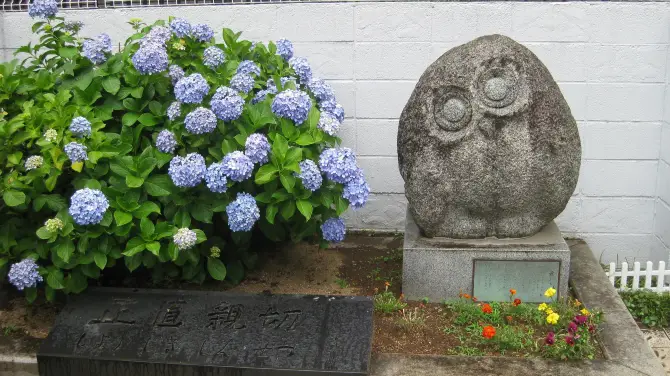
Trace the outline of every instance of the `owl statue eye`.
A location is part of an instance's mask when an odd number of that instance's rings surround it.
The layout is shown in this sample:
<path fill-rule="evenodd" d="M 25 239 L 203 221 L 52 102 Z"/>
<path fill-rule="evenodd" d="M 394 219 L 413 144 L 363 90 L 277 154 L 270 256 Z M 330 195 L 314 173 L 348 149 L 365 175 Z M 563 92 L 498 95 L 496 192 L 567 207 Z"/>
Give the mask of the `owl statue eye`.
<path fill-rule="evenodd" d="M 522 68 L 514 60 L 503 58 L 495 58 L 487 62 L 478 68 L 472 90 L 476 103 L 486 110 L 488 108 L 493 113 L 500 116 L 508 115 L 517 111 L 522 103 L 517 103 L 520 96 L 525 98 L 527 90 L 521 82 Z"/>
<path fill-rule="evenodd" d="M 443 129 L 449 131 L 458 131 L 464 128 L 470 122 L 472 109 L 468 97 L 463 89 L 456 87 L 439 88 L 434 91 L 433 104 L 433 113 L 436 123 Z"/>

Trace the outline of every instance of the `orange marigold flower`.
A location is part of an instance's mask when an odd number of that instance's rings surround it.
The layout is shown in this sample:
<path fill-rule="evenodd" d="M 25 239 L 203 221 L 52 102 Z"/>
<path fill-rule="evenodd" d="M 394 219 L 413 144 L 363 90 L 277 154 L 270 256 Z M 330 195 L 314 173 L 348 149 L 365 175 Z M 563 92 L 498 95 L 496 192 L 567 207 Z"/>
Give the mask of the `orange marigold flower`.
<path fill-rule="evenodd" d="M 469 299 L 471 298 L 469 294 L 463 294 L 463 298 L 465 299 Z"/>
<path fill-rule="evenodd" d="M 521 299 L 517 298 L 515 300 L 514 298 L 513 305 L 516 306 L 517 306 L 521 304 L 521 302 L 522 304 Z"/>
<path fill-rule="evenodd" d="M 513 317 L 511 316 L 506 316 L 506 320 L 510 323 L 513 321 Z"/>
<path fill-rule="evenodd" d="M 481 306 L 481 308 L 482 312 L 486 314 L 491 314 L 493 311 L 492 307 L 487 303 L 486 303 Z"/>
<path fill-rule="evenodd" d="M 515 295 L 517 291 L 515 289 L 511 289 L 509 290 L 511 295 Z"/>
<path fill-rule="evenodd" d="M 488 339 L 492 339 L 494 337 L 496 333 L 496 329 L 492 326 L 488 326 L 484 327 L 482 332 L 482 336 Z"/>
<path fill-rule="evenodd" d="M 386 287 L 390 287 L 391 284 L 387 281 L 384 283 Z"/>

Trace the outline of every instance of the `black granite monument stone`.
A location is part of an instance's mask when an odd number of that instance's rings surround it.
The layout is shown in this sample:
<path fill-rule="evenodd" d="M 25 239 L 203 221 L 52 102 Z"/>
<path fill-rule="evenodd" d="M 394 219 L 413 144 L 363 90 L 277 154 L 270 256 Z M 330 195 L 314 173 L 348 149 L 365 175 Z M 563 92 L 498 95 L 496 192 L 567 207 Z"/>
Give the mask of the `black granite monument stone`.
<path fill-rule="evenodd" d="M 162 375 L 252 376 L 297 375 L 304 376 L 367 375 L 371 344 L 373 307 L 371 299 L 367 297 L 280 295 L 241 295 L 220 292 L 112 289 L 92 289 L 85 294 L 73 296 L 58 317 L 53 328 L 37 354 L 40 376 L 155 376 Z"/>

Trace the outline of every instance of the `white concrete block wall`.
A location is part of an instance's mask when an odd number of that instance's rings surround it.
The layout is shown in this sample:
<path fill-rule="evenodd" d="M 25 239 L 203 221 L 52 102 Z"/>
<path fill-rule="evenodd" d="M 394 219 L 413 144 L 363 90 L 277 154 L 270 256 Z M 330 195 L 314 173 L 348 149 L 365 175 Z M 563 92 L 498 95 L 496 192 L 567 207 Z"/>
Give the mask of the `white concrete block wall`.
<path fill-rule="evenodd" d="M 546 64 L 559 84 L 579 124 L 583 146 L 583 164 L 579 185 L 564 213 L 557 220 L 566 235 L 586 238 L 602 261 L 667 259 L 670 242 L 670 142 L 669 77 L 670 3 L 658 2 L 466 2 L 349 2 L 345 3 L 265 4 L 201 7 L 144 8 L 64 12 L 67 17 L 85 21 L 85 35 L 108 32 L 115 41 L 123 40 L 131 32 L 126 20 L 136 16 L 150 22 L 174 14 L 218 28 L 226 26 L 244 32 L 243 37 L 254 40 L 274 40 L 284 37 L 293 40 L 297 52 L 310 60 L 317 75 L 331 82 L 346 111 L 346 120 L 341 133 L 345 145 L 356 151 L 374 192 L 366 208 L 347 214 L 350 227 L 392 230 L 403 230 L 405 204 L 403 182 L 398 172 L 396 146 L 397 120 L 418 79 L 427 66 L 449 49 L 483 34 L 502 33 L 526 45 Z M 0 48 L 10 51 L 28 41 L 30 23 L 25 13 L 0 13 Z"/>

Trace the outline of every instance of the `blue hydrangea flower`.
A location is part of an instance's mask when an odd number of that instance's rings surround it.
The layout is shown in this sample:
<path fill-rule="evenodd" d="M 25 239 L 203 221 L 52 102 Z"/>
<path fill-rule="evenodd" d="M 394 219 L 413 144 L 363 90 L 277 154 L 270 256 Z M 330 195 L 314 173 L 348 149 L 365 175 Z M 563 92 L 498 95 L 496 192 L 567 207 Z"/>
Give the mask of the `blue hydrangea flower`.
<path fill-rule="evenodd" d="M 300 170 L 300 174 L 296 174 L 297 177 L 301 179 L 303 186 L 307 189 L 313 192 L 320 188 L 322 184 L 323 179 L 316 163 L 312 160 L 306 159 L 299 163 Z"/>
<path fill-rule="evenodd" d="M 327 134 L 333 137 L 337 132 L 341 124 L 340 121 L 328 112 L 322 112 L 320 116 L 319 123 L 318 121 L 317 127 L 322 130 Z"/>
<path fill-rule="evenodd" d="M 185 76 L 185 73 L 182 68 L 174 64 L 169 66 L 169 76 L 171 79 L 172 84 L 174 85 L 181 79 Z"/>
<path fill-rule="evenodd" d="M 26 258 L 19 262 L 12 264 L 7 275 L 9 283 L 15 286 L 18 290 L 22 291 L 26 288 L 36 287 L 37 283 L 43 282 L 43 278 L 38 271 L 39 267 L 33 258 Z"/>
<path fill-rule="evenodd" d="M 319 109 L 322 111 L 328 112 L 336 118 L 341 124 L 344 120 L 345 115 L 343 107 L 339 104 L 335 102 L 334 98 L 334 99 L 319 103 Z"/>
<path fill-rule="evenodd" d="M 193 134 L 200 134 L 209 133 L 216 129 L 217 123 L 217 119 L 215 114 L 209 109 L 203 107 L 199 107 L 187 114 L 184 121 L 186 130 Z"/>
<path fill-rule="evenodd" d="M 157 44 L 149 43 L 140 47 L 135 53 L 132 58 L 133 65 L 138 72 L 143 75 L 159 73 L 165 71 L 168 67 L 168 56 L 165 48 Z"/>
<path fill-rule="evenodd" d="M 234 181 L 239 182 L 243 181 L 251 177 L 253 169 L 253 163 L 250 158 L 240 151 L 234 151 L 225 155 L 221 163 L 223 164 L 224 172 L 228 178 Z"/>
<path fill-rule="evenodd" d="M 321 226 L 321 228 L 324 240 L 335 243 L 343 241 L 345 236 L 346 230 L 344 222 L 341 218 L 328 218 Z"/>
<path fill-rule="evenodd" d="M 222 163 L 212 163 L 207 169 L 205 180 L 208 188 L 213 192 L 218 193 L 222 193 L 226 192 L 227 188 L 227 180 L 224 167 Z"/>
<path fill-rule="evenodd" d="M 260 217 L 260 211 L 253 196 L 247 193 L 238 193 L 237 198 L 226 207 L 226 211 L 228 218 L 228 224 L 232 232 L 250 231 L 255 223 Z"/>
<path fill-rule="evenodd" d="M 245 74 L 249 75 L 253 74 L 257 76 L 261 73 L 259 66 L 254 62 L 250 60 L 245 60 L 240 63 L 236 71 L 237 74 Z"/>
<path fill-rule="evenodd" d="M 80 137 L 78 138 L 89 136 L 91 135 L 91 123 L 85 118 L 80 116 L 73 119 L 69 127 L 70 132 L 76 137 Z"/>
<path fill-rule="evenodd" d="M 296 125 L 302 124 L 307 118 L 312 105 L 312 101 L 308 94 L 302 91 L 289 89 L 277 94 L 274 99 L 271 106 L 273 112 L 278 116 L 292 120 L 293 120 Z"/>
<path fill-rule="evenodd" d="M 171 160 L 168 170 L 168 173 L 176 187 L 188 188 L 197 186 L 205 178 L 206 167 L 204 158 L 199 153 L 191 153 L 186 155 L 186 157 L 176 156 Z"/>
<path fill-rule="evenodd" d="M 142 46 L 149 44 L 155 44 L 160 46 L 165 47 L 168 41 L 171 39 L 172 35 L 171 31 L 167 28 L 163 26 L 155 26 L 141 39 L 140 44 Z"/>
<path fill-rule="evenodd" d="M 251 75 L 243 73 L 236 73 L 232 78 L 230 82 L 230 87 L 235 90 L 239 92 L 247 93 L 253 89 L 254 83 L 254 79 Z"/>
<path fill-rule="evenodd" d="M 173 102 L 167 109 L 167 115 L 169 120 L 174 120 L 178 117 L 181 116 L 181 103 L 177 101 Z"/>
<path fill-rule="evenodd" d="M 338 183 L 345 184 L 352 180 L 358 176 L 359 170 L 356 164 L 356 157 L 352 150 L 348 148 L 327 148 L 321 154 L 319 160 L 319 166 L 321 171 L 325 173 L 326 177 L 330 180 Z"/>
<path fill-rule="evenodd" d="M 33 18 L 37 17 L 42 18 L 47 18 L 55 16 L 58 11 L 58 6 L 56 0 L 34 0 L 32 4 L 29 5 L 28 14 Z"/>
<path fill-rule="evenodd" d="M 268 94 L 275 94 L 276 92 L 276 88 L 273 93 L 270 89 L 264 89 L 266 90 L 261 90 L 256 93 L 254 97 L 251 101 L 252 104 L 256 104 L 265 100 Z"/>
<path fill-rule="evenodd" d="M 196 245 L 197 241 L 197 234 L 193 231 L 187 228 L 180 228 L 174 236 L 173 234 L 173 241 L 176 246 L 178 250 L 186 250 L 191 248 Z"/>
<path fill-rule="evenodd" d="M 258 133 L 255 133 L 248 136 L 245 143 L 245 155 L 254 163 L 258 163 L 262 164 L 267 163 L 268 159 L 268 154 L 271 148 L 271 147 L 266 136 Z"/>
<path fill-rule="evenodd" d="M 275 94 L 278 92 L 277 87 L 273 79 L 274 78 L 269 78 L 266 83 L 267 89 L 267 90 L 273 94 Z M 285 88 L 288 82 L 293 82 L 295 85 L 296 81 L 296 77 L 281 77 L 280 80 L 282 88 Z"/>
<path fill-rule="evenodd" d="M 331 100 L 335 100 L 335 94 L 333 89 L 328 83 L 321 79 L 314 79 L 309 82 L 307 86 L 316 97 L 318 102 L 323 102 Z"/>
<path fill-rule="evenodd" d="M 112 53 L 112 48 L 111 39 L 108 35 L 103 33 L 99 35 L 94 39 L 87 39 L 83 42 L 82 55 L 90 60 L 93 64 L 101 64 L 107 60 L 107 53 Z"/>
<path fill-rule="evenodd" d="M 156 139 L 155 145 L 158 150 L 164 153 L 172 154 L 177 146 L 177 142 L 174 133 L 168 130 L 162 130 L 158 135 Z"/>
<path fill-rule="evenodd" d="M 311 68 L 308 62 L 305 58 L 301 57 L 292 57 L 289 61 L 289 65 L 293 68 L 299 78 L 301 83 L 305 84 L 310 82 L 312 78 L 312 73 Z"/>
<path fill-rule="evenodd" d="M 277 54 L 281 56 L 284 60 L 288 60 L 292 58 L 293 56 L 294 51 L 292 43 L 287 39 L 281 38 L 283 39 L 279 39 L 276 43 L 277 49 Z"/>
<path fill-rule="evenodd" d="M 207 94 L 210 88 L 205 78 L 198 73 L 194 73 L 179 80 L 174 88 L 175 95 L 178 100 L 183 103 L 201 103 L 203 99 Z"/>
<path fill-rule="evenodd" d="M 173 33 L 179 38 L 183 38 L 188 36 L 192 33 L 192 28 L 189 22 L 182 18 L 174 18 L 170 24 L 170 28 Z"/>
<path fill-rule="evenodd" d="M 352 180 L 345 184 L 343 192 L 342 197 L 348 200 L 353 208 L 356 209 L 362 208 L 366 203 L 370 192 L 370 188 L 365 179 L 362 170 L 358 169 L 357 176 L 352 179 Z"/>
<path fill-rule="evenodd" d="M 69 213 L 77 225 L 88 225 L 97 224 L 101 222 L 105 213 L 109 206 L 109 202 L 101 190 L 85 188 L 76 191 L 71 198 L 71 203 L 69 209 Z"/>
<path fill-rule="evenodd" d="M 44 160 L 42 156 L 36 155 L 27 158 L 24 164 L 24 168 L 28 171 L 33 170 L 39 168 L 43 165 Z"/>
<path fill-rule="evenodd" d="M 198 24 L 193 27 L 193 34 L 195 39 L 201 42 L 207 42 L 211 40 L 214 36 L 214 32 L 212 28 L 208 25 L 204 24 Z"/>
<path fill-rule="evenodd" d="M 223 51 L 219 48 L 215 46 L 210 46 L 204 50 L 203 55 L 203 61 L 204 65 L 212 69 L 215 69 L 220 66 L 225 62 L 225 56 Z"/>
<path fill-rule="evenodd" d="M 222 86 L 217 89 L 210 103 L 211 108 L 212 110 L 218 118 L 224 121 L 231 121 L 240 117 L 244 109 L 244 99 L 234 90 L 228 87 Z"/>
<path fill-rule="evenodd" d="M 70 142 L 64 146 L 64 150 L 66 154 L 72 163 L 81 162 L 88 160 L 87 151 L 87 147 L 83 145 L 76 142 Z"/>

